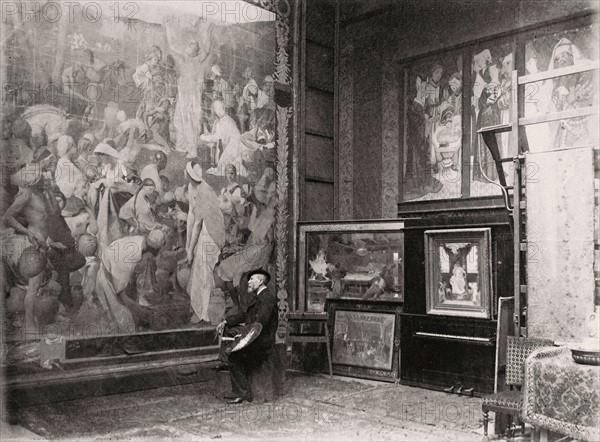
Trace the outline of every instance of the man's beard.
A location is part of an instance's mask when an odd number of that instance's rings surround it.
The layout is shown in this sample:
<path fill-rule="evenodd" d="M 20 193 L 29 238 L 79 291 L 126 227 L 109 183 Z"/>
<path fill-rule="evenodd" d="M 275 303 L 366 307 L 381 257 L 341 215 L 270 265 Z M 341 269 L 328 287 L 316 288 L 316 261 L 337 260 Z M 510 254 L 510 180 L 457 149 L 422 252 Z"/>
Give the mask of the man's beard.
<path fill-rule="evenodd" d="M 249 284 L 247 288 L 247 293 L 251 293 L 254 292 L 254 288 L 252 288 Z"/>

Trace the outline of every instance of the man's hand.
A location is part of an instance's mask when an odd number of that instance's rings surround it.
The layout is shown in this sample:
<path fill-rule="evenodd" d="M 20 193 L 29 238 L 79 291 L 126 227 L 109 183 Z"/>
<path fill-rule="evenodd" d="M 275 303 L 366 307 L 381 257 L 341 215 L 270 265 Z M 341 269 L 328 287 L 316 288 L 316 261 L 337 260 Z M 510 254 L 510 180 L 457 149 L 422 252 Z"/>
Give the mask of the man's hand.
<path fill-rule="evenodd" d="M 218 324 L 216 329 L 218 334 L 221 335 L 223 334 L 225 326 L 226 326 L 226 321 L 224 320 Z"/>

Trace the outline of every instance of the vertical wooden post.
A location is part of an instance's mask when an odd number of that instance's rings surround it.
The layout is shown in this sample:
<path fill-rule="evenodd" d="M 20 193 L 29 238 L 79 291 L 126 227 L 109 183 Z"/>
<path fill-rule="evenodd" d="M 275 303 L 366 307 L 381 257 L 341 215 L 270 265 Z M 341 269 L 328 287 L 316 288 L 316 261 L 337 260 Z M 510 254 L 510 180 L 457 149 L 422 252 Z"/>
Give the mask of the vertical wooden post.
<path fill-rule="evenodd" d="M 513 69 L 511 80 L 512 92 L 511 119 L 510 146 L 516 146 L 517 155 L 513 160 L 514 175 L 513 184 L 513 231 L 514 255 L 514 336 L 521 336 L 521 260 L 521 188 L 522 184 L 521 164 L 522 146 L 519 145 L 519 133 L 520 129 L 519 124 L 519 106 L 518 71 Z"/>
<path fill-rule="evenodd" d="M 514 332 L 514 336 L 521 336 L 521 331 L 520 325 L 521 319 L 521 233 L 521 211 L 520 207 L 521 199 L 521 170 L 520 157 L 518 154 L 513 163 L 514 167 L 513 216 L 513 233 L 514 255 Z"/>

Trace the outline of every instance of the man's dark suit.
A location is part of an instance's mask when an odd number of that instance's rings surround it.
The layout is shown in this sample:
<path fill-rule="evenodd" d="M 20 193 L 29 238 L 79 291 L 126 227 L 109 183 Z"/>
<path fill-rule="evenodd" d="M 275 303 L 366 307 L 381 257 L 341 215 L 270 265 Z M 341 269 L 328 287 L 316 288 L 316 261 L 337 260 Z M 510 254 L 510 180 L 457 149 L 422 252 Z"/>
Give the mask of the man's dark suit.
<path fill-rule="evenodd" d="M 251 302 L 246 311 L 226 317 L 226 336 L 235 333 L 235 327 L 241 324 L 261 323 L 262 327 L 262 332 L 249 346 L 229 355 L 229 366 L 233 395 L 251 402 L 252 394 L 248 378 L 248 373 L 263 362 L 269 355 L 273 347 L 278 324 L 278 318 L 277 299 L 268 289 L 264 287 Z"/>

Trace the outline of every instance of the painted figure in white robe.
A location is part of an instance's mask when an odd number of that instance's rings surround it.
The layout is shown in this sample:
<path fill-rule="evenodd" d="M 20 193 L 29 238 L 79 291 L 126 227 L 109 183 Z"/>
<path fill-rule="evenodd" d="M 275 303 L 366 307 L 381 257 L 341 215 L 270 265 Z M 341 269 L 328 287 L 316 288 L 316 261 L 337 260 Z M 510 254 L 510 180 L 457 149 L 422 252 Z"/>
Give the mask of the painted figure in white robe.
<path fill-rule="evenodd" d="M 178 96 L 176 102 L 174 114 L 174 125 L 176 132 L 176 140 L 175 147 L 178 151 L 187 153 L 187 158 L 193 158 L 197 156 L 197 148 L 200 135 L 202 131 L 203 112 L 202 107 L 202 95 L 206 74 L 210 68 L 211 39 L 210 24 L 199 24 L 196 28 L 195 36 L 200 42 L 195 39 L 189 40 L 186 47 L 182 50 L 177 44 L 174 37 L 174 24 L 167 20 L 165 27 L 170 49 L 175 56 L 180 75 L 177 82 L 178 86 Z"/>
<path fill-rule="evenodd" d="M 210 324 L 208 310 L 211 292 L 215 285 L 213 274 L 213 270 L 219 258 L 220 252 L 225 243 L 225 231 L 223 214 L 219 206 L 219 200 L 216 194 L 209 184 L 204 181 L 200 164 L 196 163 L 188 163 L 186 167 L 187 173 L 191 180 L 188 190 L 189 208 L 187 223 L 187 234 L 186 241 L 187 261 L 190 266 L 190 276 L 187 286 L 187 292 L 190 297 L 191 305 L 193 312 L 191 323 Z"/>
<path fill-rule="evenodd" d="M 207 173 L 219 176 L 225 176 L 226 165 L 233 164 L 239 172 L 239 176 L 246 176 L 246 168 L 242 165 L 241 146 L 241 134 L 235 122 L 226 112 L 223 103 L 219 100 L 215 100 L 213 104 L 214 111 L 216 118 L 211 134 L 201 134 L 201 140 L 214 143 L 221 142 L 223 146 L 223 150 L 218 160 L 216 167 L 207 170 Z"/>
<path fill-rule="evenodd" d="M 127 172 L 124 165 L 125 161 L 116 150 L 106 143 L 99 143 L 94 150 L 95 155 L 100 156 L 105 164 L 101 172 L 101 178 L 91 184 L 88 194 L 88 198 L 89 204 L 93 207 L 98 206 L 97 219 L 99 231 L 98 234 L 98 243 L 102 246 L 108 246 L 115 240 L 124 236 L 127 231 L 125 223 L 120 220 L 118 216 L 119 209 L 115 198 L 114 193 L 121 192 L 133 194 L 135 190 L 135 186 L 126 182 L 125 179 Z"/>

